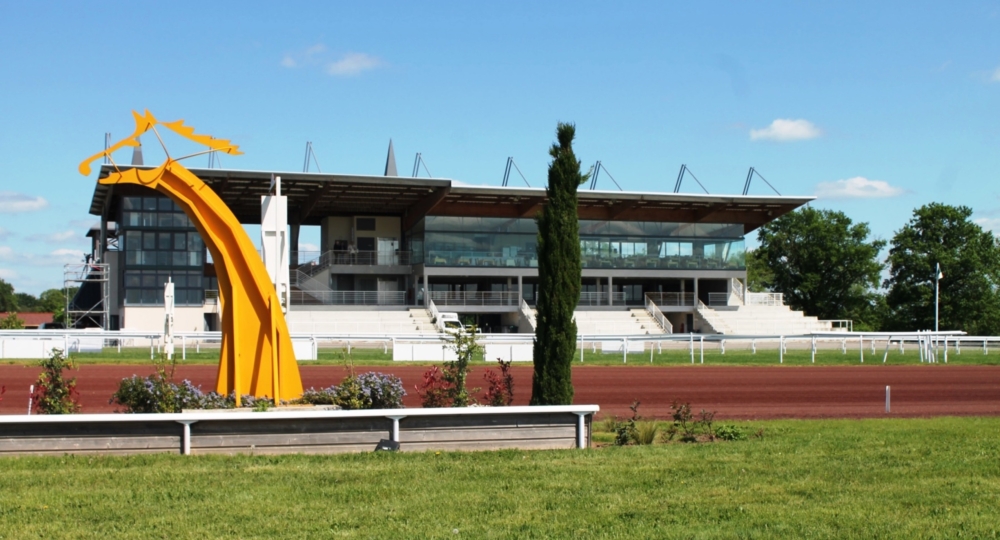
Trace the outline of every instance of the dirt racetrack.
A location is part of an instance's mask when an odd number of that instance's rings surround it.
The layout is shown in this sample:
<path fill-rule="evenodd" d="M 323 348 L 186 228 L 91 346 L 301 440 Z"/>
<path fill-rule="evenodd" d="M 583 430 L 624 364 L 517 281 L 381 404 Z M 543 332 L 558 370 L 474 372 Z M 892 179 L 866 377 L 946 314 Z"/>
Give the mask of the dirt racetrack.
<path fill-rule="evenodd" d="M 916 366 L 752 367 L 574 367 L 575 403 L 599 404 L 603 415 L 629 416 L 632 400 L 640 400 L 640 414 L 646 417 L 668 418 L 673 400 L 689 402 L 694 410 L 715 410 L 719 419 L 907 417 L 946 415 L 1000 415 L 1000 366 L 951 366 L 939 364 Z M 83 413 L 114 412 L 108 401 L 121 378 L 136 374 L 144 376 L 153 372 L 151 366 L 85 365 L 72 373 L 78 380 Z M 35 366 L 1 365 L 0 384 L 8 389 L 0 404 L 0 414 L 23 414 L 27 408 L 29 386 L 36 380 L 39 370 Z M 347 371 L 337 366 L 303 366 L 301 370 L 304 387 L 325 387 L 340 381 Z M 407 406 L 418 407 L 420 403 L 414 388 L 427 368 L 416 366 L 391 366 L 371 369 L 395 374 L 403 379 L 408 395 L 404 401 Z M 177 369 L 176 380 L 188 379 L 206 391 L 213 389 L 216 366 L 182 366 Z M 515 370 L 515 404 L 527 404 L 531 394 L 531 366 L 516 366 Z M 483 368 L 477 368 L 469 377 L 469 386 L 484 386 Z M 886 384 L 891 386 L 892 408 L 890 416 L 884 413 Z"/>

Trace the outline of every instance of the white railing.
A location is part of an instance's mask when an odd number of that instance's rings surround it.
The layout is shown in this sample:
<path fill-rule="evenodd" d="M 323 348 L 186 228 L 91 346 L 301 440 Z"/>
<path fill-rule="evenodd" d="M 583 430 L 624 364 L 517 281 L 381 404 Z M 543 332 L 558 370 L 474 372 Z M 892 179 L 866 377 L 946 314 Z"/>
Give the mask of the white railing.
<path fill-rule="evenodd" d="M 655 304 L 647 295 L 645 298 L 645 308 L 648 313 L 660 327 L 663 332 L 669 334 L 673 333 L 672 325 Z"/>
<path fill-rule="evenodd" d="M 624 292 L 614 292 L 610 293 L 611 301 L 609 305 L 609 292 L 581 292 L 580 297 L 579 306 L 587 306 L 626 305 L 626 297 Z"/>
<path fill-rule="evenodd" d="M 732 291 L 732 294 L 736 296 L 740 304 L 745 303 L 745 292 L 743 284 L 739 279 L 735 278 L 731 278 L 730 283 L 730 287 Z"/>
<path fill-rule="evenodd" d="M 309 290 L 307 291 L 291 291 L 291 300 L 293 305 L 306 305 L 314 303 L 329 305 L 406 305 L 405 291 L 332 291 L 328 290 L 324 291 Z"/>
<path fill-rule="evenodd" d="M 782 306 L 784 305 L 782 293 L 763 293 L 747 292 L 745 299 L 745 305 L 770 306 Z"/>
<path fill-rule="evenodd" d="M 497 291 L 461 291 L 457 292 L 441 291 L 431 291 L 430 296 L 431 300 L 445 306 L 451 305 L 472 306 L 517 306 L 520 296 L 518 292 L 514 291 L 509 292 Z"/>
<path fill-rule="evenodd" d="M 670 307 L 695 306 L 694 293 L 666 292 L 648 292 L 645 296 L 658 305 L 662 307 Z"/>
<path fill-rule="evenodd" d="M 707 294 L 709 299 L 708 306 L 729 306 L 729 293 L 721 293 L 711 292 Z"/>

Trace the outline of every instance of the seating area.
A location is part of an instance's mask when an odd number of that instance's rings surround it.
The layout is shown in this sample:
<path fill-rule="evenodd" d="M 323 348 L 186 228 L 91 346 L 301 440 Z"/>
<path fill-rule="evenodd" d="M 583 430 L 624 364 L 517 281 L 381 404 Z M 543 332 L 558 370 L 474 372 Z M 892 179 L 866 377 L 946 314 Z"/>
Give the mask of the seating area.
<path fill-rule="evenodd" d="M 721 308 L 711 308 L 699 309 L 699 315 L 708 328 L 703 327 L 703 333 L 718 333 L 736 335 L 779 335 L 802 334 L 813 332 L 829 332 L 834 330 L 829 321 L 821 321 L 812 316 L 806 316 L 802 311 L 793 311 L 787 305 L 769 306 L 750 305 L 752 306 L 732 306 Z"/>
<path fill-rule="evenodd" d="M 436 333 L 425 310 L 362 311 L 342 310 L 293 310 L 286 314 L 290 333 L 336 334 L 395 334 L 432 335 Z"/>
<path fill-rule="evenodd" d="M 575 311 L 574 317 L 576 321 L 578 335 L 635 335 L 658 334 L 663 333 L 662 329 L 648 316 L 643 309 L 633 310 L 597 311 L 579 310 Z"/>

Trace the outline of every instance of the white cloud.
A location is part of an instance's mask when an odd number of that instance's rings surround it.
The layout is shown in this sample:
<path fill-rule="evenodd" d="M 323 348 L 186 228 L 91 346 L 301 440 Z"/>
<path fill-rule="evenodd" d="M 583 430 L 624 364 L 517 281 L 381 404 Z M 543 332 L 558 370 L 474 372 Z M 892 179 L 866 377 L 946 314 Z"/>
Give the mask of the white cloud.
<path fill-rule="evenodd" d="M 974 219 L 974 222 L 982 227 L 983 229 L 988 230 L 996 234 L 1000 234 L 1000 217 L 988 217 L 984 218 L 980 218 Z"/>
<path fill-rule="evenodd" d="M 1000 82 L 1000 66 L 993 71 L 993 72 L 990 78 L 991 83 L 992 82 Z"/>
<path fill-rule="evenodd" d="M 30 235 L 27 239 L 30 241 L 41 241 L 56 244 L 63 243 L 71 240 L 84 238 L 84 235 L 78 231 L 70 230 L 49 234 L 38 234 Z"/>
<path fill-rule="evenodd" d="M 374 69 L 382 65 L 382 61 L 378 58 L 364 53 L 347 53 L 338 60 L 334 62 L 327 64 L 326 69 L 328 74 L 336 76 L 354 76 L 366 71 Z"/>
<path fill-rule="evenodd" d="M 43 209 L 48 206 L 48 202 L 42 197 L 35 197 L 11 191 L 0 191 L 0 213 L 11 213 L 30 212 Z"/>
<path fill-rule="evenodd" d="M 1 241 L 5 240 L 14 236 L 14 233 L 4 228 L 0 227 L 0 241 Z"/>
<path fill-rule="evenodd" d="M 281 66 L 288 68 L 293 68 L 297 67 L 298 63 L 291 55 L 286 54 L 283 58 L 281 62 Z"/>
<path fill-rule="evenodd" d="M 816 196 L 820 198 L 844 199 L 853 198 L 883 198 L 899 196 L 905 193 L 904 189 L 892 186 L 887 182 L 879 180 L 871 180 L 859 176 L 852 178 L 827 182 L 821 182 L 817 184 L 815 191 Z"/>
<path fill-rule="evenodd" d="M 299 243 L 299 252 L 319 252 L 320 250 L 319 246 L 314 244 L 308 243 Z"/>
<path fill-rule="evenodd" d="M 5 268 L 0 268 L 0 279 L 9 280 L 15 279 L 18 277 L 18 273 L 13 270 Z"/>
<path fill-rule="evenodd" d="M 813 139 L 822 136 L 822 131 L 812 123 L 803 119 L 775 119 L 768 127 L 760 129 L 751 129 L 750 134 L 751 140 L 763 140 L 780 141 L 782 142 Z"/>
<path fill-rule="evenodd" d="M 84 258 L 84 252 L 80 250 L 62 248 L 54 250 L 48 253 L 40 254 L 28 253 L 18 250 L 17 252 L 8 246 L 0 246 L 0 261 L 11 263 L 21 266 L 25 265 L 42 267 L 47 266 L 61 266 L 65 264 L 76 263 L 82 262 Z"/>

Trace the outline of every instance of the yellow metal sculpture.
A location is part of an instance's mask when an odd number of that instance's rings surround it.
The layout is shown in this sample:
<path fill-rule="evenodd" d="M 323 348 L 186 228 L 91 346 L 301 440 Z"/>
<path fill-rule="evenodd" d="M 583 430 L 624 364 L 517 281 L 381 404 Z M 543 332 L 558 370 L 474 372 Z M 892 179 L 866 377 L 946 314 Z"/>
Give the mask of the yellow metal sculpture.
<path fill-rule="evenodd" d="M 302 393 L 302 385 L 285 319 L 276 292 L 263 263 L 250 239 L 232 212 L 212 189 L 168 154 L 166 161 L 158 167 L 146 170 L 134 169 L 117 170 L 99 181 L 102 185 L 135 184 L 154 189 L 172 199 L 185 213 L 198 230 L 213 258 L 217 271 L 223 335 L 216 386 L 219 393 L 235 392 L 238 406 L 240 394 L 271 397 L 277 402 L 298 398 Z M 91 172 L 90 163 L 123 147 L 139 145 L 138 137 L 151 129 L 162 142 L 155 126 L 160 125 L 181 136 L 210 148 L 201 154 L 218 151 L 233 155 L 242 154 L 230 141 L 194 133 L 194 128 L 184 125 L 183 120 L 162 123 L 146 110 L 143 115 L 133 111 L 136 127 L 132 135 L 82 162 L 79 167 L 79 172 L 87 177 Z"/>

